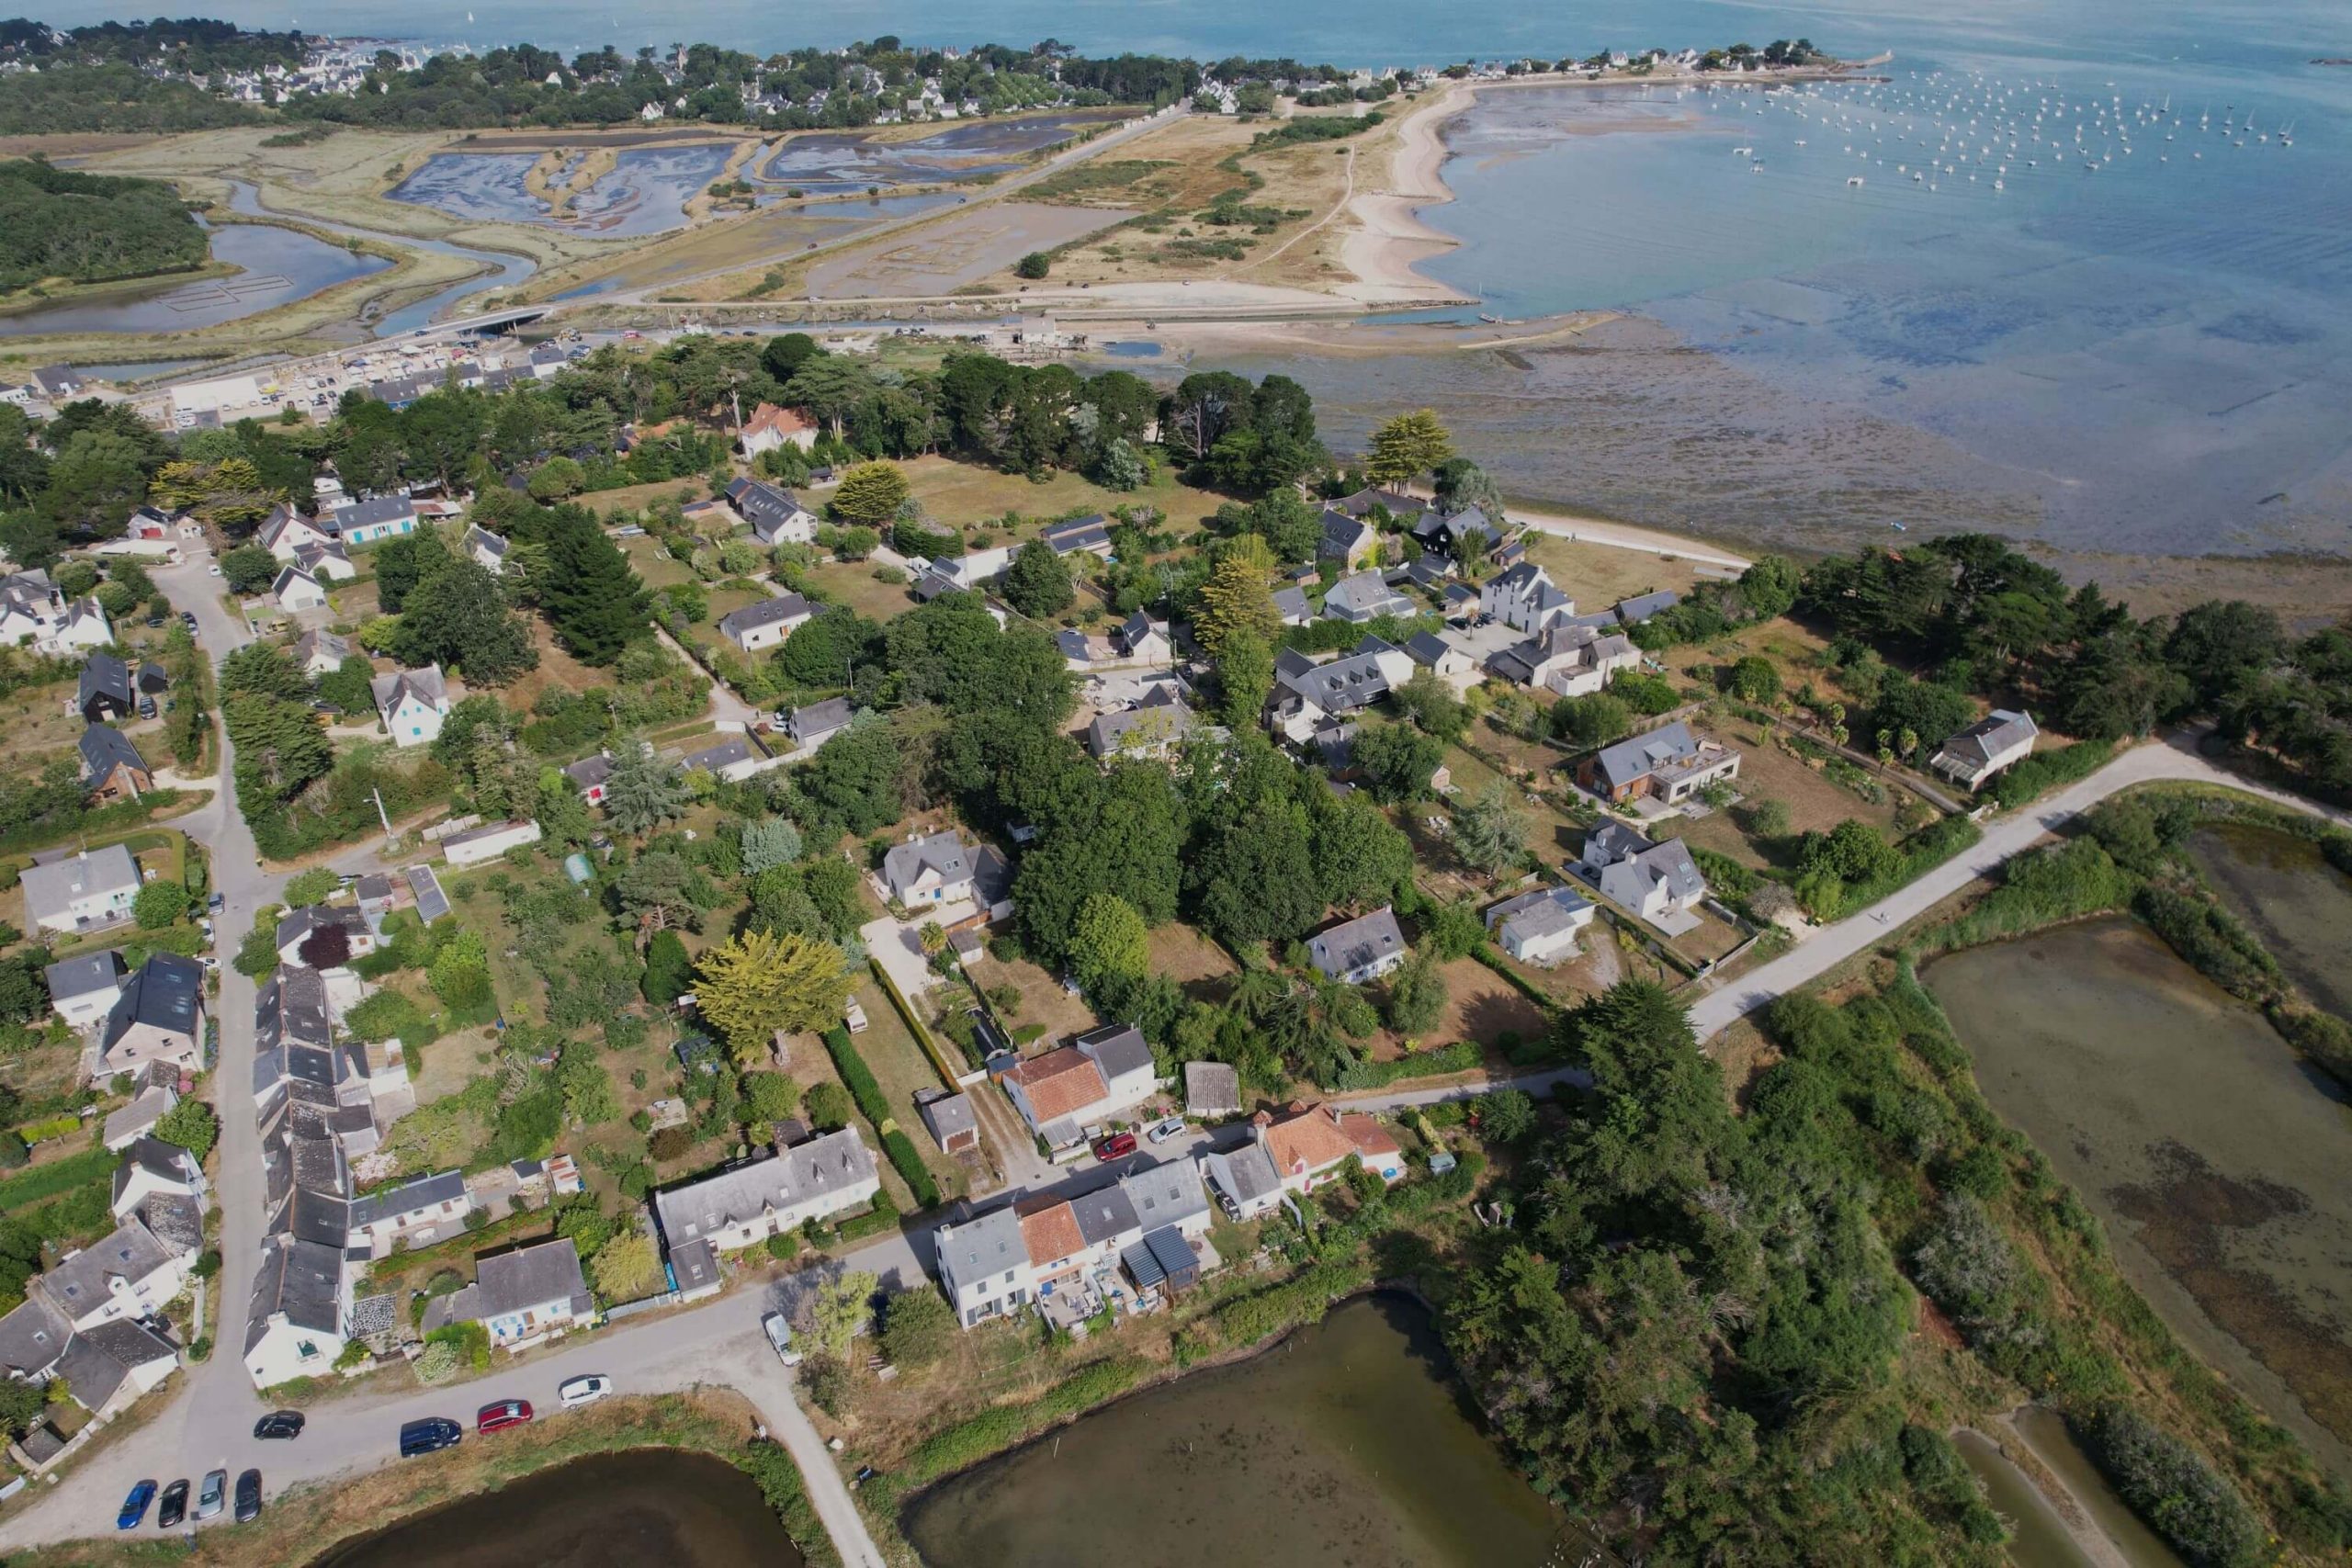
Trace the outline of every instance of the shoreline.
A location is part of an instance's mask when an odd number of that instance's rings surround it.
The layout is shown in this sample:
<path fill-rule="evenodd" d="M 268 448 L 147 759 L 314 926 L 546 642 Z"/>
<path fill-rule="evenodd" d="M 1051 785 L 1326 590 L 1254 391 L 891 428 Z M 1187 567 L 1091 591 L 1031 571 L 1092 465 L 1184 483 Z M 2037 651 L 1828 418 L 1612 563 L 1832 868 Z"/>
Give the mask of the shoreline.
<path fill-rule="evenodd" d="M 1638 77 L 1595 78 L 1548 72 L 1487 81 L 1452 83 L 1428 101 L 1418 104 L 1398 121 L 1385 186 L 1355 195 L 1346 208 L 1359 224 L 1342 237 L 1339 258 L 1356 281 L 1338 287 L 1337 294 L 1370 306 L 1427 304 L 1433 294 L 1451 297 L 1451 289 L 1419 271 L 1418 264 L 1459 247 L 1463 241 L 1422 220 L 1421 209 L 1453 203 L 1456 196 L 1442 175 L 1451 152 L 1444 134 L 1446 124 L 1473 107 L 1485 90 L 1544 87 L 1596 90 L 1665 84 L 1752 87 L 1806 81 L 1838 80 L 1884 62 L 1881 60 L 1776 73 L 1758 80 L 1721 73 L 1678 71 Z"/>

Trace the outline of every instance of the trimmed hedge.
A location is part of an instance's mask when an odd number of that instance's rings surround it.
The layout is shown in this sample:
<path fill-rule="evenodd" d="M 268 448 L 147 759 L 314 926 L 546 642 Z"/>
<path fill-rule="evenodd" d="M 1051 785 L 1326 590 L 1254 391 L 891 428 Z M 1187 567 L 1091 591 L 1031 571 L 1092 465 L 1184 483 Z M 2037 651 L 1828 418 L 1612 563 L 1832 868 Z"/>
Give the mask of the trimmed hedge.
<path fill-rule="evenodd" d="M 835 1229 L 836 1237 L 842 1242 L 857 1241 L 896 1227 L 901 1215 L 888 1192 L 877 1192 L 868 1212 L 842 1222 Z"/>
<path fill-rule="evenodd" d="M 876 1080 L 856 1050 L 845 1027 L 837 1025 L 824 1032 L 823 1039 L 842 1080 L 859 1108 L 874 1126 L 887 1155 L 906 1182 L 920 1209 L 935 1207 L 941 1201 L 938 1189 L 911 1140 L 897 1127 Z"/>

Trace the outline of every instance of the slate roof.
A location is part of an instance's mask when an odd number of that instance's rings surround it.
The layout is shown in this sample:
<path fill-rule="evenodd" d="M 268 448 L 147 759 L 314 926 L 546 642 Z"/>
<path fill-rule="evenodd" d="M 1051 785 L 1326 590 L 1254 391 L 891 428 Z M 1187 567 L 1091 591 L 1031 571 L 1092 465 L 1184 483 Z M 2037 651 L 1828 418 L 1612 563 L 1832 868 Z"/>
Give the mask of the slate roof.
<path fill-rule="evenodd" d="M 418 1178 L 378 1193 L 365 1195 L 354 1201 L 351 1207 L 351 1223 L 354 1229 L 402 1217 L 435 1208 L 443 1202 L 464 1199 L 467 1191 L 462 1171 L 454 1169 Z"/>
<path fill-rule="evenodd" d="M 797 514 L 809 511 L 791 492 L 752 479 L 735 479 L 724 491 L 728 500 L 751 525 L 756 536 L 766 543 Z"/>
<path fill-rule="evenodd" d="M 1679 904 L 1704 894 L 1706 884 L 1686 845 L 1678 838 L 1649 845 L 1602 869 L 1598 885 L 1605 895 L 1630 908 L 1640 909 L 1645 893 L 1662 883 L 1670 897 Z"/>
<path fill-rule="evenodd" d="M 1948 754 L 1962 763 L 1981 767 L 1990 762 L 1994 756 L 2018 744 L 2030 741 L 2039 735 L 2038 726 L 2026 713 L 2011 710 L 1995 710 L 1985 718 L 1948 738 L 1939 749 L 1939 754 Z"/>
<path fill-rule="evenodd" d="M 967 878 L 971 872 L 970 852 L 958 830 L 950 829 L 893 846 L 885 853 L 883 870 L 886 882 L 895 895 L 912 887 L 927 870 L 935 873 L 944 883 L 953 883 Z"/>
<path fill-rule="evenodd" d="M 1590 902 L 1568 888 L 1542 888 L 1509 900 L 1488 911 L 1489 929 L 1510 931 L 1522 942 L 1577 929 L 1593 908 Z"/>
<path fill-rule="evenodd" d="M 1388 679 L 1378 663 L 1378 651 L 1397 651 L 1374 637 L 1366 637 L 1355 652 L 1318 664 L 1287 651 L 1276 660 L 1276 683 L 1288 689 L 1311 705 L 1328 713 L 1348 712 L 1372 705 L 1389 694 Z"/>
<path fill-rule="evenodd" d="M 36 923 L 50 916 L 62 917 L 76 899 L 119 890 L 136 890 L 141 883 L 134 859 L 122 844 L 112 844 L 28 867 L 20 874 L 28 920 Z"/>
<path fill-rule="evenodd" d="M 173 953 L 153 953 L 142 966 L 129 978 L 103 1029 L 102 1044 L 109 1049 L 136 1023 L 194 1036 L 199 1017 L 204 969 L 197 961 Z"/>
<path fill-rule="evenodd" d="M 153 1128 L 175 1100 L 175 1092 L 159 1088 L 149 1088 L 106 1117 L 101 1138 L 107 1144 L 123 1137 L 142 1134 Z"/>
<path fill-rule="evenodd" d="M 1351 558 L 1354 552 L 1373 541 L 1377 531 L 1370 525 L 1339 509 L 1327 505 L 1321 515 L 1320 553 L 1332 558 Z"/>
<path fill-rule="evenodd" d="M 1271 596 L 1278 615 L 1285 625 L 1302 623 L 1311 617 L 1311 607 L 1303 589 L 1293 586 L 1275 590 Z"/>
<path fill-rule="evenodd" d="M 119 1202 L 129 1187 L 133 1170 L 142 1170 L 164 1181 L 185 1187 L 192 1187 L 199 1176 L 189 1150 L 151 1136 L 140 1136 L 126 1147 L 112 1178 L 111 1201 Z"/>
<path fill-rule="evenodd" d="M 288 565 L 282 568 L 273 581 L 271 589 L 272 595 L 283 601 L 290 590 L 295 590 L 305 584 L 322 594 L 324 591 L 318 580 L 300 565 Z"/>
<path fill-rule="evenodd" d="M 1638 625 L 1679 603 L 1679 595 L 1672 591 L 1659 591 L 1620 601 L 1614 607 L 1614 613 L 1620 622 L 1627 626 Z"/>
<path fill-rule="evenodd" d="M 481 1315 L 493 1319 L 561 1299 L 573 1314 L 582 1315 L 593 1310 L 593 1301 L 586 1286 L 575 1244 L 570 1237 L 560 1237 L 479 1259 L 476 1280 L 481 1292 Z"/>
<path fill-rule="evenodd" d="M 83 787 L 91 789 L 104 783 L 120 766 L 143 774 L 149 771 L 134 744 L 121 732 L 105 725 L 92 724 L 84 730 L 77 746 L 83 764 Z"/>
<path fill-rule="evenodd" d="M 477 525 L 469 525 L 464 536 L 464 547 L 469 552 L 478 548 L 502 560 L 509 549 L 509 541 L 504 537 Z"/>
<path fill-rule="evenodd" d="M 1310 938 L 1308 947 L 1310 961 L 1322 974 L 1334 978 L 1393 954 L 1405 953 L 1406 943 L 1392 909 L 1385 906 L 1363 915 L 1334 925 Z"/>
<path fill-rule="evenodd" d="M 394 671 L 378 675 L 371 680 L 371 692 L 379 713 L 389 716 L 396 710 L 405 697 L 413 695 L 424 705 L 435 707 L 447 700 L 446 682 L 438 662 L 422 668 Z"/>
<path fill-rule="evenodd" d="M 266 1247 L 249 1303 L 245 1350 L 249 1353 L 266 1333 L 271 1314 L 282 1312 L 291 1325 L 328 1334 L 339 1333 L 338 1310 L 343 1258 L 341 1250 L 298 1239 L 281 1237 Z"/>
<path fill-rule="evenodd" d="M 1121 751 L 1140 730 L 1142 739 L 1150 744 L 1179 741 L 1189 735 L 1197 723 L 1196 716 L 1164 686 L 1137 706 L 1099 716 L 1089 726 L 1087 744 L 1091 754 L 1100 759 Z"/>
<path fill-rule="evenodd" d="M 681 772 L 703 770 L 716 773 L 730 766 L 754 759 L 755 754 L 748 737 L 735 734 L 717 744 L 682 757 L 677 765 Z"/>
<path fill-rule="evenodd" d="M 407 496 L 394 495 L 371 498 L 337 508 L 332 515 L 335 532 L 346 531 L 354 527 L 380 525 L 416 516 L 414 502 Z"/>
<path fill-rule="evenodd" d="M 168 1266 L 175 1257 L 135 1217 L 118 1226 L 112 1234 L 54 1265 L 40 1277 L 45 1292 L 67 1313 L 76 1316 L 96 1310 L 111 1298 L 107 1281 L 116 1276 L 135 1283 Z"/>
<path fill-rule="evenodd" d="M 349 645 L 345 639 L 322 628 L 311 628 L 297 638 L 293 650 L 293 656 L 298 666 L 306 668 L 315 657 L 323 655 L 328 661 L 337 665 L 349 656 Z"/>
<path fill-rule="evenodd" d="M 769 1211 L 800 1205 L 812 1198 L 861 1185 L 877 1174 L 874 1156 L 854 1130 L 844 1128 L 781 1152 L 657 1194 L 654 1202 L 664 1236 L 673 1244 L 706 1237 Z"/>
<path fill-rule="evenodd" d="M 1139 1225 L 1149 1228 L 1206 1213 L 1209 1202 L 1197 1168 L 1191 1159 L 1176 1159 L 1152 1165 L 1121 1177 L 1117 1182 Z"/>
<path fill-rule="evenodd" d="M 51 964 L 44 972 L 48 990 L 53 1001 L 84 996 L 104 989 L 119 989 L 128 969 L 121 952 L 111 949 L 104 949 Z"/>
<path fill-rule="evenodd" d="M 1069 1205 L 1082 1238 L 1088 1246 L 1098 1246 L 1124 1233 L 1137 1229 L 1140 1223 L 1134 1204 L 1120 1186 L 1113 1185 L 1069 1200 Z"/>
<path fill-rule="evenodd" d="M 959 1093 L 938 1096 L 920 1102 L 918 1108 L 925 1123 L 939 1145 L 944 1148 L 952 1137 L 959 1134 L 977 1132 L 977 1119 L 975 1110 L 968 1095 Z"/>
<path fill-rule="evenodd" d="M 93 651 L 86 660 L 80 673 L 77 705 L 86 712 L 94 699 L 105 698 L 119 704 L 126 711 L 135 706 L 135 695 L 130 670 L 125 660 L 114 655 Z"/>
<path fill-rule="evenodd" d="M 135 1369 L 176 1357 L 176 1348 L 136 1321 L 122 1320 L 99 1324 L 76 1335 L 60 1369 L 76 1400 L 91 1409 L 100 1409 L 110 1402 Z"/>
<path fill-rule="evenodd" d="M 1384 615 L 1412 614 L 1413 602 L 1391 589 L 1377 570 L 1366 570 L 1346 578 L 1329 591 L 1324 601 L 1326 617 L 1368 619 Z"/>
<path fill-rule="evenodd" d="M 45 1373 L 63 1355 L 74 1334 L 71 1323 L 51 1304 L 35 1293 L 0 1318 L 0 1372 L 30 1378 Z"/>
<path fill-rule="evenodd" d="M 1042 528 L 1036 536 L 1061 556 L 1081 550 L 1105 548 L 1109 543 L 1109 525 L 1102 514 L 1091 514 Z"/>
<path fill-rule="evenodd" d="M 340 928 L 355 939 L 369 933 L 365 915 L 355 906 L 310 905 L 295 910 L 280 919 L 276 929 L 276 943 L 279 949 L 306 941 L 317 931 L 331 928 Z"/>
<path fill-rule="evenodd" d="M 796 624 L 808 618 L 814 613 L 810 603 L 800 593 L 791 592 L 730 612 L 718 621 L 718 629 L 724 635 L 736 637 L 763 627 L 781 624 Z"/>
<path fill-rule="evenodd" d="M 962 1285 L 973 1284 L 986 1277 L 1010 1270 L 1027 1257 L 1020 1214 L 1009 1205 L 984 1213 L 958 1224 L 942 1227 L 937 1238 L 939 1258 L 948 1273 Z"/>
<path fill-rule="evenodd" d="M 1238 1205 L 1280 1191 L 1283 1179 L 1268 1149 L 1261 1143 L 1253 1142 L 1225 1155 L 1225 1168 L 1234 1189 L 1227 1194 Z"/>
<path fill-rule="evenodd" d="M 788 730 L 804 744 L 813 738 L 820 738 L 847 726 L 855 714 L 853 705 L 848 697 L 837 697 L 793 709 L 787 724 Z"/>
<path fill-rule="evenodd" d="M 1613 791 L 1679 760 L 1697 755 L 1699 744 L 1686 722 L 1678 721 L 1602 749 L 1593 761 L 1598 777 Z"/>
<path fill-rule="evenodd" d="M 1071 1043 L 1099 1064 L 1106 1078 L 1155 1069 L 1154 1056 L 1139 1028 L 1134 1023 L 1103 1025 L 1075 1037 Z"/>

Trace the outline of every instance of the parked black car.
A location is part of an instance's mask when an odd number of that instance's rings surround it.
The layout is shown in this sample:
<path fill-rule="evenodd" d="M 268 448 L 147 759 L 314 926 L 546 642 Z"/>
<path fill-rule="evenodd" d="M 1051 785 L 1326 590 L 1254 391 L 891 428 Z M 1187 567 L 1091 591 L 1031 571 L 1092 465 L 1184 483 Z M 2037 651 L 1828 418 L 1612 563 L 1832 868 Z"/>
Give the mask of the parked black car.
<path fill-rule="evenodd" d="M 400 1434 L 400 1450 L 401 1458 L 417 1457 L 457 1445 L 462 1438 L 463 1429 L 459 1423 L 447 1418 L 424 1418 L 402 1424 Z"/>
<path fill-rule="evenodd" d="M 282 1410 L 268 1414 L 256 1422 L 253 1436 L 257 1439 L 289 1439 L 299 1437 L 304 1428 L 307 1419 L 300 1411 Z"/>
<path fill-rule="evenodd" d="M 186 1517 L 190 1484 L 189 1481 L 184 1478 L 173 1482 L 164 1488 L 158 1506 L 155 1522 L 158 1529 L 169 1530 L 180 1525 Z"/>
<path fill-rule="evenodd" d="M 259 1516 L 262 1505 L 261 1472 L 256 1469 L 248 1469 L 240 1475 L 236 1483 L 234 1497 L 234 1518 L 239 1523 L 251 1522 Z"/>

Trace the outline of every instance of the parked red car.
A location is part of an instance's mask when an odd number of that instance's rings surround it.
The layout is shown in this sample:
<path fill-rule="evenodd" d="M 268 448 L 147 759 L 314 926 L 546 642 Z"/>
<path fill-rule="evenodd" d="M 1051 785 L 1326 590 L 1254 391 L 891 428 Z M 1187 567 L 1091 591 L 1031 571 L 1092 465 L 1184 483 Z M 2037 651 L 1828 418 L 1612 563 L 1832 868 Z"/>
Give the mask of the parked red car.
<path fill-rule="evenodd" d="M 1133 1155 L 1137 1150 L 1137 1139 L 1132 1132 L 1120 1132 L 1097 1140 L 1093 1145 L 1093 1152 L 1098 1161 L 1107 1162 Z"/>
<path fill-rule="evenodd" d="M 505 1400 L 483 1406 L 478 1414 L 478 1433 L 486 1434 L 531 1422 L 534 1415 L 533 1407 L 526 1400 Z"/>

